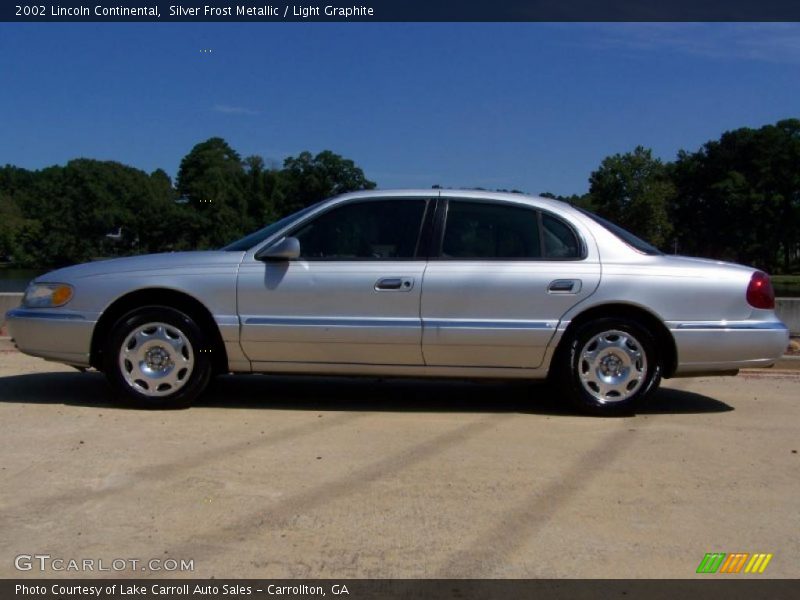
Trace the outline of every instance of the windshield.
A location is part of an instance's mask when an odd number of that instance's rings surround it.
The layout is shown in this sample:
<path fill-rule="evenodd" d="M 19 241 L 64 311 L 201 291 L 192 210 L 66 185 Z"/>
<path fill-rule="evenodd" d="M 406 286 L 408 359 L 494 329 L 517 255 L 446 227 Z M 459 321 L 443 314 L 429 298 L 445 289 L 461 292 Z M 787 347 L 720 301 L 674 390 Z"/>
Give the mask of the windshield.
<path fill-rule="evenodd" d="M 575 208 L 602 226 L 624 242 L 639 252 L 649 255 L 659 255 L 663 254 L 659 249 L 645 241 L 619 226 L 587 210 L 577 207 L 573 207 Z"/>
<path fill-rule="evenodd" d="M 232 243 L 222 248 L 223 251 L 245 251 L 255 246 L 291 223 L 307 214 L 317 207 L 321 203 L 316 203 L 299 211 L 287 216 Z"/>

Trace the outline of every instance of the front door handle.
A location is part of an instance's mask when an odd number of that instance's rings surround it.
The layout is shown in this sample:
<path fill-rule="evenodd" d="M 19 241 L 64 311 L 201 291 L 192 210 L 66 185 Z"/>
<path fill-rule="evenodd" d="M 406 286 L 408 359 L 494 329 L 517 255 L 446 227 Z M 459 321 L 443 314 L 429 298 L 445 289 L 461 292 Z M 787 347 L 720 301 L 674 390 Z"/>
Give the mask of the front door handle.
<path fill-rule="evenodd" d="M 575 294 L 579 292 L 581 288 L 581 280 L 573 279 L 559 279 L 551 282 L 548 287 L 548 293 L 571 294 Z"/>
<path fill-rule="evenodd" d="M 405 292 L 410 291 L 413 287 L 414 279 L 410 277 L 386 277 L 378 280 L 375 285 L 375 291 L 401 291 Z"/>

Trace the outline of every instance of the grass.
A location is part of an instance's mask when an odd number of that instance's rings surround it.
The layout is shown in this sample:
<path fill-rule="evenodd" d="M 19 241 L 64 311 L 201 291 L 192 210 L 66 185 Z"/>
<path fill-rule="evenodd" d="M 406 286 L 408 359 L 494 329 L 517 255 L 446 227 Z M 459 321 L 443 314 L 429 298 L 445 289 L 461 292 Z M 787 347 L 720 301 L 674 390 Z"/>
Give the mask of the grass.
<path fill-rule="evenodd" d="M 800 297 L 800 275 L 775 275 L 770 278 L 777 297 Z"/>
<path fill-rule="evenodd" d="M 800 287 L 800 275 L 775 275 L 771 277 L 772 282 L 783 287 Z"/>

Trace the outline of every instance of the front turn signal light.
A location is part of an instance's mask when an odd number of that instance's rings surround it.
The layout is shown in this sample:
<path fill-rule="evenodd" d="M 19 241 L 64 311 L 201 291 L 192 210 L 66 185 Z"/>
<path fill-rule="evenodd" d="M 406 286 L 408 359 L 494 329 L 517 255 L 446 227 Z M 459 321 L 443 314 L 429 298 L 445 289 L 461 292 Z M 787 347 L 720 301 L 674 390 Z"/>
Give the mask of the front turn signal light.
<path fill-rule="evenodd" d="M 28 286 L 23 299 L 23 306 L 31 308 L 49 308 L 62 306 L 68 303 L 73 297 L 73 290 L 72 286 L 65 284 L 34 283 Z"/>

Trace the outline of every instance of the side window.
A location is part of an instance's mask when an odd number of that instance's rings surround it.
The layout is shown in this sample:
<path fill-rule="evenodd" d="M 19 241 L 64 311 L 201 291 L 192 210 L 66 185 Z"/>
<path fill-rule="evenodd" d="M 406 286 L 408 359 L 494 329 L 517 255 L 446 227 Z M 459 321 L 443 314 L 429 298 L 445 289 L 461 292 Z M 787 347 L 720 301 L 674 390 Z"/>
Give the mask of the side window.
<path fill-rule="evenodd" d="M 300 240 L 301 258 L 312 260 L 373 260 L 410 259 L 416 256 L 427 200 L 421 199 L 402 199 L 397 200 L 354 202 L 331 210 L 298 229 L 292 234 Z"/>
<path fill-rule="evenodd" d="M 442 250 L 442 258 L 479 259 L 541 259 L 541 246 L 539 234 L 538 211 L 528 208 L 503 204 L 457 201 L 450 200 L 448 208 Z"/>
<path fill-rule="evenodd" d="M 581 257 L 581 247 L 575 233 L 567 224 L 560 220 L 547 214 L 542 214 L 542 228 L 544 243 L 545 258 L 554 259 L 575 259 Z"/>

